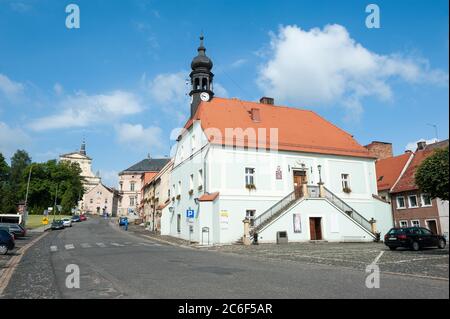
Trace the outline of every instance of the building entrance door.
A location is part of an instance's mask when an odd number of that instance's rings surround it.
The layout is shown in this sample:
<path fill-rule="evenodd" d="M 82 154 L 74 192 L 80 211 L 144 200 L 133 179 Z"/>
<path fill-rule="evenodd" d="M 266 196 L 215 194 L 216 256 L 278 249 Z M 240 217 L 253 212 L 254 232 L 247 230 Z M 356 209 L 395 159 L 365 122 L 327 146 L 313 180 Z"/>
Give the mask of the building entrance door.
<path fill-rule="evenodd" d="M 300 198 L 303 197 L 303 184 L 306 183 L 307 179 L 306 175 L 306 171 L 302 170 L 300 171 L 299 169 L 298 171 L 294 170 L 293 173 L 293 179 L 295 195 L 296 198 Z"/>
<path fill-rule="evenodd" d="M 321 218 L 319 217 L 311 217 L 310 220 L 310 234 L 311 240 L 322 240 L 321 222 Z"/>
<path fill-rule="evenodd" d="M 426 221 L 428 228 L 433 234 L 438 234 L 437 225 L 435 220 L 429 220 L 427 221 Z"/>

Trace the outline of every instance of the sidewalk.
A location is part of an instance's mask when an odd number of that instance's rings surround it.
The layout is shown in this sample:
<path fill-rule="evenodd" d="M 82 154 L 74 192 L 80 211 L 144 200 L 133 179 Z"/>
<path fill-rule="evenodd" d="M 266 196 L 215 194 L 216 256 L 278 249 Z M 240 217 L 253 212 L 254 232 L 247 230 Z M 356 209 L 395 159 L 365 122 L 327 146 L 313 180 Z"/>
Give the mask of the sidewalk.
<path fill-rule="evenodd" d="M 33 229 L 27 229 L 27 232 L 30 233 L 42 233 L 46 231 L 51 228 L 51 226 L 49 223 L 48 225 L 44 225 Z"/>

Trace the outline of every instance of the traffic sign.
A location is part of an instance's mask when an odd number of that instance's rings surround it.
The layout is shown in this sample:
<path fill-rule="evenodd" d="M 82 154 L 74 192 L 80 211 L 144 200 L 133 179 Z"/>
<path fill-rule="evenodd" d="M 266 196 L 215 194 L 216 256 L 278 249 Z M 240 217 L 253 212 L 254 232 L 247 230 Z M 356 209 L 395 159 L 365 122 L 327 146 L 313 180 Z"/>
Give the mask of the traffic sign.
<path fill-rule="evenodd" d="M 189 218 L 193 218 L 195 217 L 195 213 L 194 210 L 190 209 L 189 209 L 187 210 L 186 211 L 186 217 Z"/>

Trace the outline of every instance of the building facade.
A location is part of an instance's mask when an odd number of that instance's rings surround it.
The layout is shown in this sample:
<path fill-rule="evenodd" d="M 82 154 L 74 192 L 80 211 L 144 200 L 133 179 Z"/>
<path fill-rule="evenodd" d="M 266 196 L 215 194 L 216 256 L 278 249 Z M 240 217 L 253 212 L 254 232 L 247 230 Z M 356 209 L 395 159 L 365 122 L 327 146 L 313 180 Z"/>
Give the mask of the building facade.
<path fill-rule="evenodd" d="M 107 187 L 101 183 L 99 183 L 87 192 L 84 197 L 84 206 L 85 212 L 95 215 L 100 215 L 107 214 L 112 217 L 117 216 L 118 205 L 119 197 L 119 192 L 112 188 Z"/>
<path fill-rule="evenodd" d="M 199 54 L 192 62 L 191 82 L 192 86 L 191 115 L 178 139 L 170 181 L 171 204 L 164 209 L 162 222 L 170 235 L 207 244 L 224 244 L 248 239 L 250 235 L 262 242 L 275 242 L 280 232 L 292 241 L 324 240 L 329 241 L 373 241 L 377 236 L 377 232 L 386 233 L 392 226 L 390 206 L 377 198 L 375 158 L 349 134 L 336 127 L 312 111 L 275 105 L 273 99 L 265 97 L 259 103 L 214 97 L 212 90 L 212 63 L 206 55 L 203 40 L 198 50 Z"/>
<path fill-rule="evenodd" d="M 411 158 L 406 164 L 398 180 L 390 191 L 392 202 L 392 208 L 394 220 L 396 227 L 407 227 L 416 226 L 425 227 L 437 234 L 442 234 L 448 237 L 448 201 L 443 201 L 439 198 L 431 199 L 429 195 L 421 191 L 415 183 L 415 175 L 416 171 L 423 161 L 434 153 L 434 149 L 448 147 L 448 140 L 443 141 L 427 145 L 425 142 L 419 142 L 416 152 L 411 154 Z"/>
<path fill-rule="evenodd" d="M 141 209 L 142 190 L 143 182 L 143 177 L 147 176 L 148 179 L 157 174 L 161 169 L 170 159 L 163 158 L 159 159 L 147 158 L 135 164 L 123 171 L 119 173 L 119 191 L 120 197 L 118 211 L 118 215 L 121 216 L 140 217 Z"/>

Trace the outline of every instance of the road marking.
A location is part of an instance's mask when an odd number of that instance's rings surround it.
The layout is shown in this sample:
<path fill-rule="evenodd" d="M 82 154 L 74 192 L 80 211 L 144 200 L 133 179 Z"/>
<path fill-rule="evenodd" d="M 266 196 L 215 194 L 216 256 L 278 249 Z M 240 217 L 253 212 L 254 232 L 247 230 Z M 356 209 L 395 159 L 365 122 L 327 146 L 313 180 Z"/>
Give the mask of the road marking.
<path fill-rule="evenodd" d="M 81 246 L 83 248 L 91 248 L 92 246 L 88 243 L 82 243 Z"/>
<path fill-rule="evenodd" d="M 67 244 L 66 246 L 65 244 L 65 249 L 68 250 L 70 250 L 75 248 L 73 244 Z"/>
<path fill-rule="evenodd" d="M 96 245 L 103 248 L 107 246 L 103 243 L 96 243 Z"/>
<path fill-rule="evenodd" d="M 117 243 L 111 243 L 111 245 L 119 247 L 123 247 L 124 245 Z"/>
<path fill-rule="evenodd" d="M 374 265 L 377 263 L 384 253 L 384 251 L 381 251 L 379 255 L 376 257 L 372 263 Z"/>
<path fill-rule="evenodd" d="M 57 246 L 50 246 L 50 251 L 52 252 L 56 252 L 58 250 Z"/>

